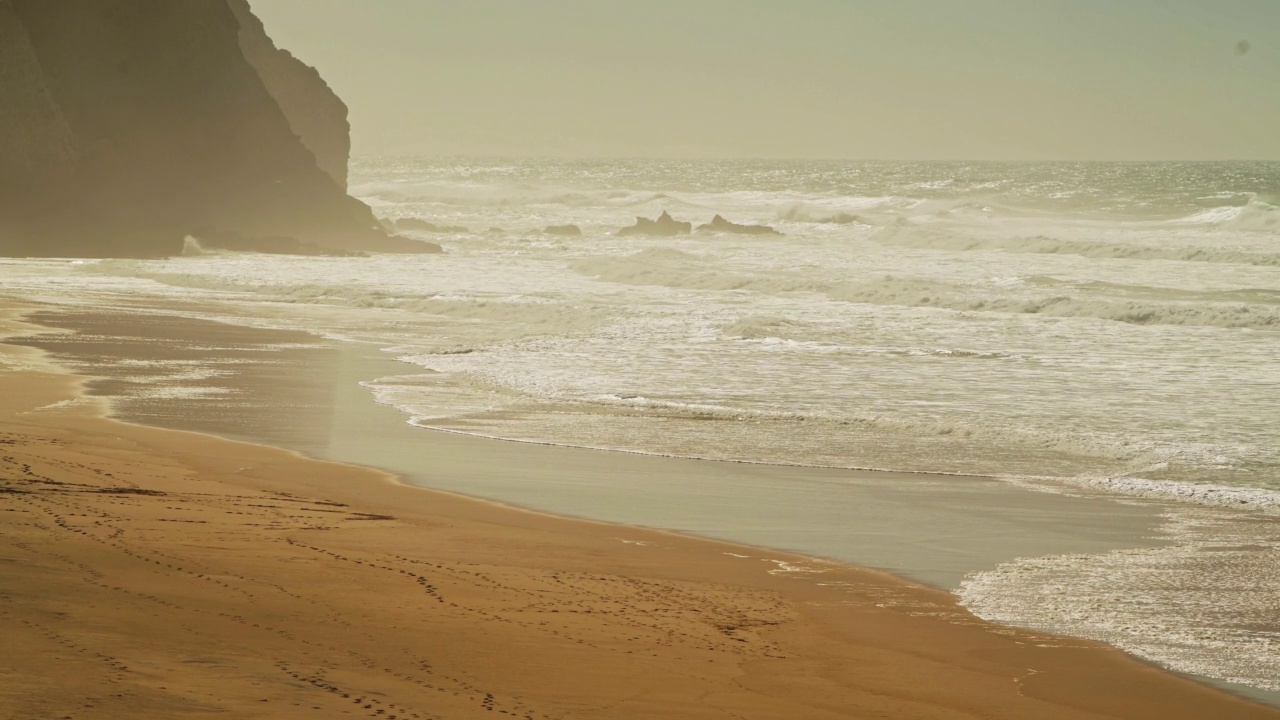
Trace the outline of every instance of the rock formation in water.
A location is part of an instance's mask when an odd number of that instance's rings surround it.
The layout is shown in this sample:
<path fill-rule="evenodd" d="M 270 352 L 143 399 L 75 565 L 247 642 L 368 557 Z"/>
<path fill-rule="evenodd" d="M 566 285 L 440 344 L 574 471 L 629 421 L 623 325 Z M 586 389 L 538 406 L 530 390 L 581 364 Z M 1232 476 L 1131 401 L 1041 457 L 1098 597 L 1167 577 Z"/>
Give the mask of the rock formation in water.
<path fill-rule="evenodd" d="M 652 220 L 637 216 L 635 225 L 620 229 L 616 235 L 621 236 L 644 235 L 653 236 L 667 236 L 686 235 L 692 233 L 692 222 L 675 221 L 665 210 L 658 219 Z"/>
<path fill-rule="evenodd" d="M 236 238 L 236 246 L 255 249 L 255 239 L 269 239 L 261 249 L 284 248 L 283 238 L 334 251 L 438 252 L 434 244 L 387 236 L 367 206 L 347 196 L 339 183 L 322 169 L 242 49 L 242 43 L 271 43 L 242 28 L 227 0 L 0 0 L 0 245 L 0 254 L 38 256 L 160 256 L 181 254 L 186 236 L 209 239 L 205 244 L 216 246 L 218 238 Z M 306 132 L 314 138 L 347 132 L 343 127 Z M 315 75 L 312 97 L 329 93 Z M 301 118 L 303 101 L 285 100 Z M 321 149 L 329 164 L 337 154 Z M 299 87 L 311 82 L 295 75 Z"/>
<path fill-rule="evenodd" d="M 468 228 L 460 226 L 440 225 L 418 218 L 399 218 L 394 221 L 393 225 L 397 232 L 413 231 L 425 233 L 439 234 L 444 233 L 465 233 L 470 232 Z"/>
<path fill-rule="evenodd" d="M 701 225 L 697 228 L 697 232 L 717 232 L 735 234 L 764 235 L 782 235 L 782 233 L 767 225 L 746 225 L 730 222 L 717 213 L 710 223 Z"/>
<path fill-rule="evenodd" d="M 543 231 L 545 234 L 570 237 L 577 237 L 582 235 L 582 230 L 577 226 L 570 223 L 565 225 L 557 225 L 547 226 Z"/>

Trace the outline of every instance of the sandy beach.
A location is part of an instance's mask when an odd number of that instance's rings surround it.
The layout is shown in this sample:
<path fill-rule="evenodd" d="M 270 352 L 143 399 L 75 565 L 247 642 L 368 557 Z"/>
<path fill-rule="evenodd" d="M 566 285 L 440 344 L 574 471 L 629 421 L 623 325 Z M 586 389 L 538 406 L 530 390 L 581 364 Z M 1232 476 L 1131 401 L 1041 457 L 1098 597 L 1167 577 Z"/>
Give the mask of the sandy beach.
<path fill-rule="evenodd" d="M 190 432 L 140 426 L 104 418 L 104 404 L 85 395 L 85 378 L 56 367 L 37 349 L 4 345 L 0 350 L 0 615 L 7 641 L 0 645 L 0 716 L 11 718 L 247 717 L 521 718 L 1273 718 L 1280 712 L 1156 669 L 1107 646 L 1004 628 L 973 618 L 948 594 L 874 571 L 766 550 L 631 527 L 555 517 L 404 485 L 386 472 L 305 458 L 291 451 Z M 0 337 L 36 332 L 19 317 L 32 308 L 4 307 Z M 487 472 L 509 471 L 495 460 Z"/>

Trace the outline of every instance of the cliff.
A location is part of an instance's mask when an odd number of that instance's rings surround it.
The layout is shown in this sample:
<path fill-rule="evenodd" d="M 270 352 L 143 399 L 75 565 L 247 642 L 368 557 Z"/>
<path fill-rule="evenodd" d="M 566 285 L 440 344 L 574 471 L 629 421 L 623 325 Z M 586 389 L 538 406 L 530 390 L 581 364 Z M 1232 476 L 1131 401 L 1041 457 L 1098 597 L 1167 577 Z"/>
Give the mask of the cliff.
<path fill-rule="evenodd" d="M 0 0 L 0 86 L 3 90 L 0 106 L 0 180 L 30 171 L 47 161 L 68 161 L 74 154 L 70 131 L 50 96 L 29 38 L 24 28 L 9 2 Z"/>
<path fill-rule="evenodd" d="M 367 206 L 347 196 L 338 181 L 322 169 L 242 49 L 241 23 L 226 0 L 0 0 L 0 132 L 0 254 L 48 256 L 152 256 L 180 254 L 186 235 L 252 249 L 260 238 L 265 249 L 298 248 L 349 251 L 433 251 L 439 246 L 386 235 Z M 314 74 L 316 98 L 330 92 Z M 346 134 L 345 118 L 340 125 L 320 135 Z M 331 166 L 336 156 L 322 151 Z"/>
<path fill-rule="evenodd" d="M 227 0 L 240 26 L 238 37 L 241 49 L 246 59 L 257 71 L 266 88 L 279 105 L 292 129 L 316 159 L 318 166 L 345 190 L 347 186 L 350 139 L 347 106 L 329 87 L 317 71 L 296 58 L 288 51 L 277 47 L 267 34 L 262 23 L 251 11 L 248 0 Z"/>

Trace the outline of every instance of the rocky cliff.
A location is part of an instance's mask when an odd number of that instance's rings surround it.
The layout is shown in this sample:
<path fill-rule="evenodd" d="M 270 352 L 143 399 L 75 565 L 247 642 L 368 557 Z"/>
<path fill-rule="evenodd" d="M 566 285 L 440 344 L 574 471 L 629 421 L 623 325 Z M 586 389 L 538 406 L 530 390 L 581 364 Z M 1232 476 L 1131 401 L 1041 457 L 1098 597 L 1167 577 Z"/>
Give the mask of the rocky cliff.
<path fill-rule="evenodd" d="M 367 207 L 346 195 L 338 180 L 324 170 L 243 50 L 242 25 L 226 0 L 0 0 L 0 210 L 0 254 L 52 256 L 151 256 L 180 254 L 186 235 L 252 249 L 259 238 L 271 249 L 320 247 L 342 251 L 432 251 L 435 245 L 386 236 Z M 314 117 L 310 137 L 346 135 L 345 108 L 340 126 L 322 130 L 322 113 L 294 112 Z M 329 94 L 316 74 L 308 81 L 297 75 L 293 85 L 314 82 L 313 97 Z M 336 153 L 321 149 L 327 165 L 335 164 Z"/>
<path fill-rule="evenodd" d="M 9 3 L 0 0 L 0 87 L 3 91 L 0 107 L 0 179 L 27 173 L 45 163 L 70 160 L 74 154 L 70 131 L 60 112 L 50 96 L 29 38 L 25 29 Z"/>
<path fill-rule="evenodd" d="M 244 56 L 257 71 L 267 89 L 277 102 L 293 130 L 316 158 L 318 166 L 345 190 L 347 185 L 350 139 L 347 106 L 329 87 L 317 71 L 296 58 L 288 51 L 277 47 L 267 34 L 262 23 L 251 11 L 248 0 L 227 0 L 240 26 L 238 37 Z"/>

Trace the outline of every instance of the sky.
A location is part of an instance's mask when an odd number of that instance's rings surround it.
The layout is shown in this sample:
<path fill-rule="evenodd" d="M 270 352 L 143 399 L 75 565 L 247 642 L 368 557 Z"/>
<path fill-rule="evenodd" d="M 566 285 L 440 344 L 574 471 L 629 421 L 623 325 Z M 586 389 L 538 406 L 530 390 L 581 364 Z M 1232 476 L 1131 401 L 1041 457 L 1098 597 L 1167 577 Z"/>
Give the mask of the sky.
<path fill-rule="evenodd" d="M 1032 160 L 1149 160 L 1280 159 L 1280 0 L 249 0 L 275 42 L 316 67 L 351 109 L 353 154 L 487 156 Z"/>

